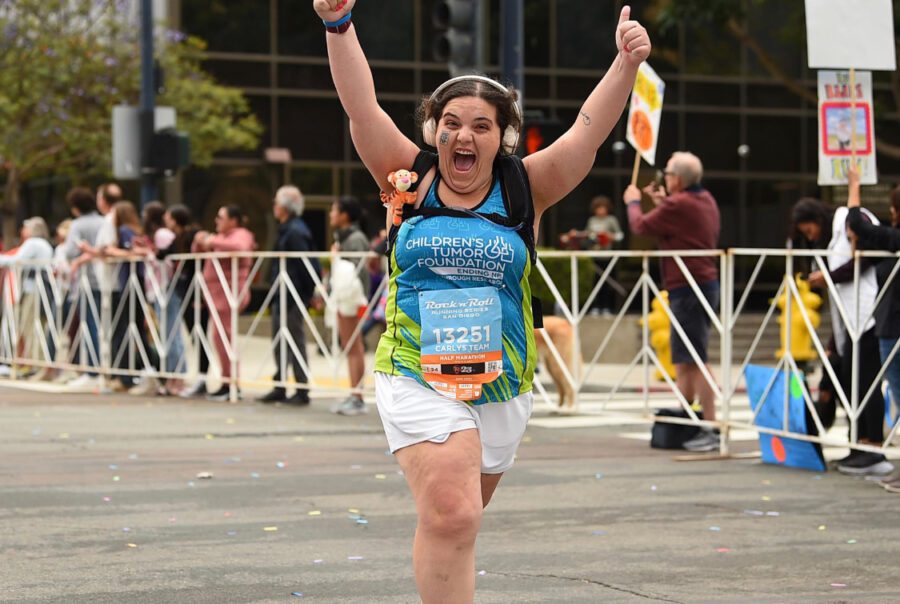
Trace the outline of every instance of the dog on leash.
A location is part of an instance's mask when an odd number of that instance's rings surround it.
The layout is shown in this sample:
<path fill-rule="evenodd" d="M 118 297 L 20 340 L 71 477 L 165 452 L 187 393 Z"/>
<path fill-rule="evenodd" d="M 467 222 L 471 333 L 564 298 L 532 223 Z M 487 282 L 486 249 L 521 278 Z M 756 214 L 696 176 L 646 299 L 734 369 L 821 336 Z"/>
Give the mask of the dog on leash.
<path fill-rule="evenodd" d="M 543 323 L 544 330 L 558 352 L 560 358 L 573 376 L 577 375 L 582 361 L 580 351 L 577 355 L 573 355 L 573 329 L 571 324 L 563 318 L 554 316 L 543 316 Z M 542 358 L 555 384 L 559 397 L 558 408 L 562 410 L 573 410 L 575 402 L 575 389 L 566 377 L 564 372 L 556 357 L 548 346 L 540 329 L 535 329 L 535 337 L 539 358 Z"/>

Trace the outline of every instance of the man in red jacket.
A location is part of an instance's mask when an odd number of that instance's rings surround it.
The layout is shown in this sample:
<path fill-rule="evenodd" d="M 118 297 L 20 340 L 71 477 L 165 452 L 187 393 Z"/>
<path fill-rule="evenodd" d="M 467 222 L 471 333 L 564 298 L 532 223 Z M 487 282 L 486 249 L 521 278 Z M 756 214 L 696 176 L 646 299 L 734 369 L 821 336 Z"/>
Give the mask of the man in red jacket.
<path fill-rule="evenodd" d="M 625 190 L 624 199 L 627 205 L 630 229 L 634 234 L 657 237 L 659 250 L 712 250 L 717 249 L 720 231 L 720 213 L 715 199 L 701 184 L 703 167 L 699 158 L 690 152 L 674 152 L 664 170 L 665 191 L 653 183 L 644 188 L 644 192 L 652 199 L 656 207 L 645 215 L 641 208 L 641 190 L 632 185 Z M 662 274 L 664 287 L 668 290 L 670 308 L 703 364 L 707 364 L 707 347 L 711 320 L 684 274 L 673 258 L 662 258 Z M 671 335 L 672 358 L 676 366 L 677 386 L 689 402 L 698 396 L 706 420 L 715 421 L 715 396 L 701 369 L 673 325 Z M 718 312 L 720 294 L 717 256 L 683 258 L 685 265 L 713 310 Z M 720 448 L 718 431 L 703 429 L 697 437 L 685 443 L 685 448 L 694 451 L 710 451 Z"/>

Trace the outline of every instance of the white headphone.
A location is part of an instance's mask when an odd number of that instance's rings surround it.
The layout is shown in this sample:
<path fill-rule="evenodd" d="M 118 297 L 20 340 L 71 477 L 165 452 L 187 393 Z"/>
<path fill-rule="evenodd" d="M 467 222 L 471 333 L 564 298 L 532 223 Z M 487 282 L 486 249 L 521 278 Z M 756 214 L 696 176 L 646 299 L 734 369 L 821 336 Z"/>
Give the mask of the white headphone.
<path fill-rule="evenodd" d="M 502 91 L 505 95 L 509 95 L 509 90 L 498 82 L 488 77 L 476 75 L 465 75 L 452 78 L 439 86 L 432 94 L 429 99 L 429 105 L 433 103 L 438 94 L 450 86 L 461 81 L 472 80 L 484 83 Z M 501 140 L 501 147 L 506 154 L 511 155 L 517 150 L 520 133 L 511 123 L 506 127 Z M 435 120 L 432 116 L 423 123 L 422 131 L 424 142 L 431 147 L 436 147 L 436 135 L 437 125 Z M 518 102 L 513 103 L 518 120 L 521 124 L 522 118 L 521 111 Z"/>

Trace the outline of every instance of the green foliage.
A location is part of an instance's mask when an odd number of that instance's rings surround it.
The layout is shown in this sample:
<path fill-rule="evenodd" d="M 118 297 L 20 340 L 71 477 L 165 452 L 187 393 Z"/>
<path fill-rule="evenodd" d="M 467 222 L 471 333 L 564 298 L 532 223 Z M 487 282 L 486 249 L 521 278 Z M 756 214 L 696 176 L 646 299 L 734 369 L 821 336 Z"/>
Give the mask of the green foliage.
<path fill-rule="evenodd" d="M 670 0 L 663 3 L 659 15 L 659 24 L 664 31 L 677 25 L 681 22 L 687 22 L 699 27 L 706 25 L 720 25 L 730 19 L 740 20 L 744 15 L 741 0 Z"/>
<path fill-rule="evenodd" d="M 109 174 L 111 167 L 111 115 L 114 104 L 138 104 L 140 79 L 139 24 L 130 19 L 134 0 L 0 0 L 0 156 L 6 177 L 20 183 L 45 173 Z M 202 41 L 173 32 L 162 32 L 157 37 L 157 57 L 164 69 L 167 89 L 158 98 L 158 103 L 176 107 L 179 129 L 190 134 L 193 163 L 207 166 L 219 150 L 256 147 L 262 129 L 239 91 L 219 85 L 201 68 Z M 7 186 L 6 204 L 9 211 L 10 186 Z"/>

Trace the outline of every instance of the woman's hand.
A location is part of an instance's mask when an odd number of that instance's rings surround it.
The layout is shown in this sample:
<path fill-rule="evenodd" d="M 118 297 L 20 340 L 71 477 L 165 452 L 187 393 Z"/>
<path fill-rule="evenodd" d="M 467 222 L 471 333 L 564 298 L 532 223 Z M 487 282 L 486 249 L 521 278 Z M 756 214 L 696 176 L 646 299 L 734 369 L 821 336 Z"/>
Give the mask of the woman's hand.
<path fill-rule="evenodd" d="M 650 56 L 651 44 L 647 30 L 636 21 L 631 19 L 631 7 L 626 5 L 622 9 L 616 33 L 616 45 L 620 54 L 627 63 L 636 67 Z"/>
<path fill-rule="evenodd" d="M 820 289 L 826 287 L 826 281 L 824 276 L 821 271 L 814 271 L 808 275 L 808 283 L 810 287 Z"/>
<path fill-rule="evenodd" d="M 314 9 L 320 18 L 325 21 L 332 22 L 338 21 L 345 15 L 352 10 L 356 0 L 314 0 L 313 5 Z"/>
<path fill-rule="evenodd" d="M 858 168 L 854 165 L 852 165 L 847 169 L 848 189 L 848 207 L 858 207 L 861 205 L 860 186 L 860 176 Z"/>

